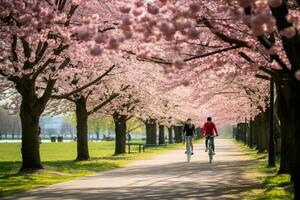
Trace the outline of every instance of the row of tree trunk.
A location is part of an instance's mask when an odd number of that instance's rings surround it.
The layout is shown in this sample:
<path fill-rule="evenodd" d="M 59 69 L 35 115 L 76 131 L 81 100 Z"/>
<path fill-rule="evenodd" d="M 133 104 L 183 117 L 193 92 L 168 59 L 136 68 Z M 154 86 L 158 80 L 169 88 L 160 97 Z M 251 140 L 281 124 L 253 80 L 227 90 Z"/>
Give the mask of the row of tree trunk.
<path fill-rule="evenodd" d="M 233 128 L 233 137 L 237 140 L 242 142 L 247 145 L 251 148 L 255 148 L 259 152 L 263 152 L 267 151 L 270 155 L 270 110 L 266 108 L 266 111 L 262 112 L 256 116 L 248 121 L 246 119 L 244 123 L 238 123 L 236 127 Z M 273 126 L 275 139 L 275 144 L 274 146 L 276 154 L 280 157 L 280 166 L 278 174 L 291 174 L 292 170 L 294 153 L 293 148 L 294 146 L 293 141 L 295 140 L 289 130 L 291 127 L 286 125 L 290 124 L 284 116 L 284 111 L 282 111 L 282 107 L 280 107 L 281 99 L 278 95 L 275 104 L 275 110 Z"/>
<path fill-rule="evenodd" d="M 269 142 L 269 125 L 268 120 L 269 118 L 268 111 L 264 112 L 263 112 L 256 116 L 255 117 L 251 122 L 238 123 L 236 128 L 234 132 L 234 136 L 236 140 L 241 141 L 245 144 L 252 148 L 256 147 L 255 148 L 259 151 L 257 152 L 263 152 L 268 150 Z"/>
<path fill-rule="evenodd" d="M 234 134 L 235 139 L 242 142 L 247 145 L 251 148 L 255 148 L 259 152 L 263 152 L 268 150 L 269 144 L 269 112 L 267 109 L 266 111 L 259 114 L 259 115 L 255 116 L 253 120 L 240 123 L 237 124 L 236 130 Z"/>
<path fill-rule="evenodd" d="M 165 144 L 165 126 L 163 125 L 157 125 L 156 121 L 154 119 L 150 119 L 145 122 L 146 130 L 146 144 L 149 145 Z M 181 143 L 182 141 L 182 130 L 183 132 L 182 126 L 171 126 L 169 127 L 168 128 L 168 142 L 171 143 Z M 157 126 L 158 128 L 158 142 L 157 139 Z"/>
<path fill-rule="evenodd" d="M 127 128 L 126 123 L 128 119 L 127 116 L 115 113 L 113 116 L 115 124 L 115 131 L 116 135 L 115 144 L 115 154 L 121 154 L 126 153 L 126 138 Z M 162 145 L 166 143 L 165 138 L 165 126 L 161 124 L 157 124 L 156 120 L 154 119 L 149 119 L 145 121 L 146 133 L 146 145 L 154 146 L 158 144 Z M 169 127 L 168 128 L 168 142 L 171 143 L 175 142 L 176 143 L 181 143 L 182 141 L 182 126 L 171 126 Z M 157 128 L 158 130 L 158 136 L 157 133 Z M 174 135 L 173 137 L 173 133 L 174 131 Z M 86 145 L 88 144 L 83 144 Z"/>

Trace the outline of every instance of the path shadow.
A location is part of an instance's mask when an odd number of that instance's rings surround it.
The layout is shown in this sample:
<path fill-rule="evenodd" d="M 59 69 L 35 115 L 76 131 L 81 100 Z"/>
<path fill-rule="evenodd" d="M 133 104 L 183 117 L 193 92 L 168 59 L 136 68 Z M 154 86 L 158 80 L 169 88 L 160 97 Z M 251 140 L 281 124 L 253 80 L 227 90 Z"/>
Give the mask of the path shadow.
<path fill-rule="evenodd" d="M 253 185 L 244 185 L 231 187 L 225 186 L 221 184 L 217 186 L 213 184 L 208 185 L 200 187 L 200 188 L 193 185 L 193 182 L 184 184 L 180 183 L 177 183 L 169 185 L 159 186 L 128 187 L 116 188 L 113 189 L 109 187 L 96 188 L 72 189 L 68 189 L 51 191 L 51 194 L 40 191 L 38 194 L 38 197 L 34 198 L 36 194 L 35 192 L 28 192 L 24 197 L 28 197 L 33 196 L 29 199 L 61 199 L 84 200 L 100 200 L 104 199 L 109 200 L 117 200 L 126 199 L 130 200 L 137 199 L 149 199 L 153 200 L 172 199 L 216 199 L 220 200 L 233 199 L 240 199 L 239 194 L 253 188 Z"/>
<path fill-rule="evenodd" d="M 253 166 L 253 160 L 243 158 L 245 154 L 231 147 L 229 143 L 223 143 L 218 150 L 216 158 L 212 164 L 209 164 L 206 159 L 208 155 L 203 153 L 203 146 L 195 148 L 202 156 L 200 160 L 195 159 L 190 163 L 183 162 L 178 162 L 179 159 L 169 158 L 170 162 L 162 162 L 152 163 L 153 160 L 135 165 L 134 164 L 124 168 L 108 171 L 94 175 L 81 178 L 72 182 L 55 185 L 49 187 L 22 193 L 18 195 L 6 198 L 6 199 L 54 200 L 58 199 L 79 200 L 115 200 L 124 199 L 128 200 L 147 199 L 155 200 L 168 199 L 199 199 L 203 200 L 210 199 L 222 200 L 233 199 L 241 199 L 241 193 L 253 189 L 262 187 L 261 183 L 250 179 L 244 175 L 252 164 Z M 182 156 L 176 152 L 175 156 Z"/>
<path fill-rule="evenodd" d="M 155 166 L 144 165 L 140 166 L 132 166 L 126 170 L 126 168 L 106 172 L 93 176 L 84 177 L 77 181 L 83 181 L 83 187 L 75 188 L 52 187 L 23 193 L 17 197 L 11 199 L 18 199 L 22 197 L 32 197 L 29 199 L 53 199 L 94 200 L 105 199 L 109 200 L 116 199 L 154 199 L 152 200 L 164 199 L 240 199 L 240 194 L 250 189 L 262 187 L 260 183 L 249 182 L 243 175 L 250 161 L 246 160 L 244 161 L 237 161 L 219 162 L 217 161 L 212 164 L 201 162 L 186 163 L 182 162 Z M 93 185 L 85 185 L 84 183 L 91 182 L 103 178 L 110 180 L 126 179 L 126 177 L 138 180 L 128 184 L 124 187 L 119 187 L 105 186 L 107 182 L 99 183 L 103 186 Z M 187 176 L 189 178 L 184 180 Z"/>

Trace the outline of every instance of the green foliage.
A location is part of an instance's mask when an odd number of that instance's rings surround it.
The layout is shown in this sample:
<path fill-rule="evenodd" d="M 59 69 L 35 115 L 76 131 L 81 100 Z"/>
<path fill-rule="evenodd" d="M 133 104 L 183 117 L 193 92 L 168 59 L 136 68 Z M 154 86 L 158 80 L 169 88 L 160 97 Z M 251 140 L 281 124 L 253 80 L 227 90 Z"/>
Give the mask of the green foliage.
<path fill-rule="evenodd" d="M 114 122 L 111 116 L 90 116 L 88 120 L 88 131 L 89 133 L 104 132 L 113 132 L 114 130 Z M 75 113 L 72 113 L 71 115 L 67 117 L 67 120 L 74 126 L 76 126 L 76 117 Z"/>
<path fill-rule="evenodd" d="M 88 120 L 88 131 L 91 135 L 91 133 L 102 132 L 113 132 L 114 130 L 114 121 L 111 116 L 90 116 Z M 130 132 L 141 133 L 145 132 L 145 130 L 143 122 L 135 118 L 131 118 L 131 119 L 127 121 L 127 131 Z M 76 126 L 76 118 L 75 114 L 71 114 L 67 119 L 74 126 Z"/>
<path fill-rule="evenodd" d="M 143 122 L 142 121 L 135 118 L 131 118 L 131 119 L 127 121 L 127 132 L 144 133 L 145 131 L 145 127 Z"/>
<path fill-rule="evenodd" d="M 113 132 L 114 130 L 114 122 L 112 118 L 113 117 L 104 116 L 100 116 L 102 117 L 90 117 L 88 121 L 88 129 L 89 133 L 104 132 Z"/>
<path fill-rule="evenodd" d="M 25 174 L 17 173 L 21 165 L 21 156 L 20 154 L 21 144 L 17 143 L 0 143 L 0 197 L 35 188 L 66 181 L 101 171 L 118 167 L 123 166 L 132 160 L 141 159 L 154 155 L 167 150 L 182 147 L 182 144 L 176 144 L 165 147 L 147 148 L 145 153 L 136 153 L 113 156 L 114 150 L 114 142 L 90 142 L 89 145 L 91 158 L 89 161 L 77 162 L 74 161 L 76 154 L 76 142 L 69 142 L 67 143 L 45 143 L 41 144 L 41 156 L 45 169 L 37 173 L 31 174 Z M 138 147 L 132 147 L 132 150 L 136 152 Z"/>

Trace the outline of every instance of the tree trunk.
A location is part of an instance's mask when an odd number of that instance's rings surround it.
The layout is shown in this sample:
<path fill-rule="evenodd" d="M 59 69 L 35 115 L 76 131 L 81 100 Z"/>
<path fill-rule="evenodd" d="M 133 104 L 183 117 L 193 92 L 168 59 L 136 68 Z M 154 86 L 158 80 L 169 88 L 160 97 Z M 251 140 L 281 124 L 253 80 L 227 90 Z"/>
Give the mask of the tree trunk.
<path fill-rule="evenodd" d="M 237 124 L 237 129 L 236 140 L 238 141 L 240 137 L 240 123 Z"/>
<path fill-rule="evenodd" d="M 254 145 L 257 149 L 258 139 L 258 133 L 259 135 L 258 131 L 258 127 L 257 129 L 258 125 L 258 116 L 255 116 L 254 120 L 253 131 L 253 147 Z"/>
<path fill-rule="evenodd" d="M 115 136 L 116 134 L 115 141 L 115 155 L 122 154 L 126 153 L 126 129 L 127 129 L 126 124 L 126 120 L 127 116 L 123 115 L 120 115 L 115 113 L 113 116 L 115 125 Z"/>
<path fill-rule="evenodd" d="M 177 126 L 179 125 L 175 126 L 175 142 L 177 143 L 181 143 L 182 141 L 182 126 Z"/>
<path fill-rule="evenodd" d="M 251 115 L 249 126 L 250 124 L 249 129 L 250 127 L 249 134 L 249 146 L 252 150 L 253 146 L 253 120 Z"/>
<path fill-rule="evenodd" d="M 159 144 L 165 144 L 165 138 L 164 129 L 164 125 L 159 125 Z"/>
<path fill-rule="evenodd" d="M 276 155 L 275 142 L 274 125 L 274 82 L 272 78 L 270 81 L 270 99 L 269 116 L 269 140 L 268 157 L 268 166 L 271 167 L 275 167 L 276 165 Z"/>
<path fill-rule="evenodd" d="M 277 113 L 276 104 L 275 106 L 274 115 L 275 119 L 274 121 L 275 125 L 274 127 L 275 139 L 276 151 L 276 155 L 280 155 L 281 151 L 281 136 L 280 121 L 278 116 Z"/>
<path fill-rule="evenodd" d="M 279 102 L 278 109 L 278 116 L 280 120 L 281 130 L 282 135 L 281 140 L 282 140 L 281 151 L 281 162 L 280 169 L 278 173 L 287 173 L 291 172 L 291 178 L 294 184 L 294 191 L 295 199 L 300 199 L 300 170 L 300 161 L 299 157 L 300 151 L 300 106 L 300 82 L 294 78 L 290 78 L 292 79 L 284 84 L 277 87 L 278 93 Z"/>
<path fill-rule="evenodd" d="M 264 149 L 268 151 L 269 151 L 269 147 L 270 135 L 270 109 L 269 107 L 266 111 L 264 121 L 264 132 L 265 130 L 264 139 L 264 145 L 265 145 Z"/>
<path fill-rule="evenodd" d="M 77 128 L 77 156 L 76 160 L 78 161 L 87 160 L 91 157 L 89 157 L 88 142 L 88 124 L 87 126 L 88 120 L 88 114 L 86 106 L 86 101 L 84 97 L 83 97 L 75 101 L 76 106 L 76 110 Z"/>
<path fill-rule="evenodd" d="M 155 145 L 157 144 L 156 139 L 157 135 L 156 137 L 156 123 L 154 119 L 150 119 L 145 122 L 146 128 L 146 144 L 149 145 Z"/>
<path fill-rule="evenodd" d="M 263 144 L 264 132 L 264 128 L 263 124 L 264 122 L 263 117 L 264 119 L 264 113 L 260 113 L 258 116 L 258 121 L 257 125 L 258 123 L 257 132 L 258 130 L 257 136 L 258 134 L 257 141 L 257 148 L 256 146 L 257 151 L 261 153 L 262 152 L 264 151 Z"/>
<path fill-rule="evenodd" d="M 283 118 L 280 120 L 281 124 L 281 132 L 285 134 L 281 138 L 281 149 L 280 168 L 278 174 L 289 174 L 291 173 L 292 157 L 293 157 L 292 154 L 293 153 L 292 148 L 292 143 L 293 139 L 291 133 L 288 126 L 289 126 L 289 122 L 288 122 L 287 118 Z"/>
<path fill-rule="evenodd" d="M 294 184 L 295 198 L 296 199 L 300 199 L 300 161 L 299 157 L 300 153 L 300 83 L 297 79 L 293 79 L 290 84 L 291 88 L 290 99 L 289 104 L 291 120 L 289 121 L 290 123 L 288 127 L 290 127 L 292 133 L 293 143 L 293 150 L 292 148 L 293 154 L 293 159 L 291 173 L 291 178 Z"/>
<path fill-rule="evenodd" d="M 43 168 L 41 162 L 40 157 L 39 130 L 39 120 L 41 112 L 40 111 L 38 107 L 34 106 L 32 106 L 31 102 L 23 97 L 21 106 L 20 111 L 20 116 L 22 127 L 22 146 L 21 150 L 22 156 L 22 165 L 20 171 L 33 171 L 38 170 Z"/>
<path fill-rule="evenodd" d="M 171 125 L 168 129 L 168 136 L 169 144 L 173 143 L 173 128 Z"/>
<path fill-rule="evenodd" d="M 244 136 L 243 141 L 244 139 L 244 144 L 247 145 L 247 141 L 248 137 L 246 136 L 248 135 L 247 132 L 248 127 L 247 129 L 248 125 L 246 122 L 246 118 L 245 120 L 244 127 Z"/>
<path fill-rule="evenodd" d="M 276 88 L 277 94 L 277 101 L 276 105 L 277 109 L 277 114 L 280 121 L 280 131 L 282 135 L 281 140 L 281 151 L 280 168 L 278 174 L 291 174 L 292 156 L 293 152 L 292 148 L 293 142 L 292 144 L 293 138 L 292 134 L 289 128 L 290 128 L 289 121 L 289 113 L 288 113 L 286 108 L 285 107 L 287 104 L 283 95 L 281 87 L 276 86 L 278 87 Z"/>
<path fill-rule="evenodd" d="M 267 150 L 268 144 L 267 134 L 267 130 L 266 123 L 268 123 L 267 118 L 266 120 L 266 116 L 267 112 L 264 112 L 260 114 L 259 119 L 259 130 L 258 137 L 259 135 L 258 140 L 258 146 L 257 148 L 258 152 L 265 152 L 263 151 Z"/>

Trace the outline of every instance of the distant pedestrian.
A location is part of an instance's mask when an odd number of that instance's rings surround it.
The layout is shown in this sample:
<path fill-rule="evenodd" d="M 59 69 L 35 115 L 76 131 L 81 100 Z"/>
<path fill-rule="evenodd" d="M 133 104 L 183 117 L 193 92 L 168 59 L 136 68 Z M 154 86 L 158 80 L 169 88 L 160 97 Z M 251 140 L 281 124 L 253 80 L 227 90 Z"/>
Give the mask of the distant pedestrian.
<path fill-rule="evenodd" d="M 127 136 L 127 141 L 130 142 L 131 142 L 131 140 L 132 138 L 130 133 L 128 133 Z"/>

